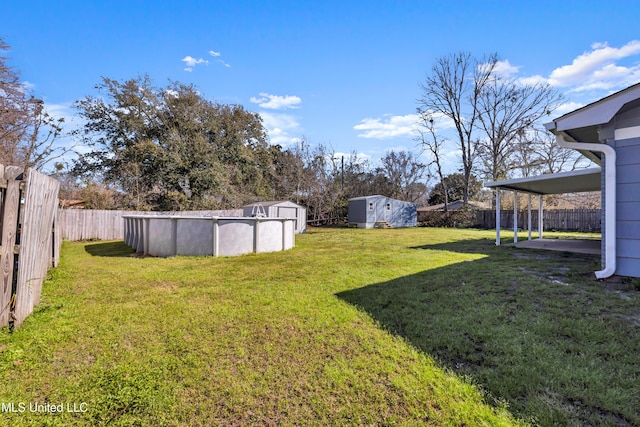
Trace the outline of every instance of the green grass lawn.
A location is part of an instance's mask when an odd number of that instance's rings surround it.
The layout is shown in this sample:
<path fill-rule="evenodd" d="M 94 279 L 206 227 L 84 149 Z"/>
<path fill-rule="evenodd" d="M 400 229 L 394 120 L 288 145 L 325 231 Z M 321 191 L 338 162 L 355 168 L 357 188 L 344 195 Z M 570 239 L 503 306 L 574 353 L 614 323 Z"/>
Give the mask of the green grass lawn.
<path fill-rule="evenodd" d="M 209 257 L 139 258 L 120 242 L 64 243 L 61 264 L 44 284 L 41 303 L 18 331 L 0 330 L 0 425 L 140 425 L 199 426 L 222 425 L 523 425 L 640 425 L 640 286 L 634 280 L 596 281 L 592 272 L 600 269 L 599 257 L 494 246 L 492 231 L 423 228 L 382 230 L 327 228 L 297 236 L 295 249 L 285 252 L 216 259 Z M 30 411 L 34 404 L 62 405 L 63 413 Z"/>

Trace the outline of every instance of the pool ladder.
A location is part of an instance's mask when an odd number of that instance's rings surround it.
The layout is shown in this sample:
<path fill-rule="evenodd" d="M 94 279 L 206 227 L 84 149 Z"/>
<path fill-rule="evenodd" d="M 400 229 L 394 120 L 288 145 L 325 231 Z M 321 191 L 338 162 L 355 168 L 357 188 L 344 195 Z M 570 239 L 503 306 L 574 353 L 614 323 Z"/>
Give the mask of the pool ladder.
<path fill-rule="evenodd" d="M 255 204 L 252 209 L 251 217 L 257 217 L 262 218 L 267 216 L 264 208 L 262 204 Z"/>

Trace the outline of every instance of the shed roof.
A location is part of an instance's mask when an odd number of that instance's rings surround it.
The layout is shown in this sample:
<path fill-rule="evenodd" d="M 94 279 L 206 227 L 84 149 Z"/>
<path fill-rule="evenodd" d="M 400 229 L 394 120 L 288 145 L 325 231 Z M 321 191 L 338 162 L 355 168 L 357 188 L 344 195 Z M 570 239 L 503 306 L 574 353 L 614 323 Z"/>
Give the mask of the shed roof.
<path fill-rule="evenodd" d="M 596 168 L 582 169 L 566 172 L 537 176 L 498 181 L 494 181 L 485 183 L 485 187 L 507 189 L 536 194 L 557 194 L 577 192 L 601 191 L 601 169 L 597 166 Z"/>
<path fill-rule="evenodd" d="M 260 205 L 264 207 L 276 206 L 279 205 L 291 207 L 297 207 L 304 208 L 304 207 L 293 202 L 289 201 L 264 201 L 262 202 L 257 202 L 253 203 L 243 206 L 243 208 L 253 207 L 256 206 Z"/>
<path fill-rule="evenodd" d="M 356 197 L 348 199 L 348 201 L 368 200 L 371 199 L 381 199 L 379 198 L 385 199 L 392 200 L 396 202 L 412 204 L 416 205 L 415 204 L 415 203 L 393 198 L 391 197 L 380 195 L 367 195 L 369 196 L 364 196 Z"/>
<path fill-rule="evenodd" d="M 372 198 L 380 198 L 385 197 L 386 199 L 386 196 L 378 195 L 369 195 L 367 196 L 362 196 L 351 198 L 350 197 L 349 201 L 362 200 L 364 200 Z"/>

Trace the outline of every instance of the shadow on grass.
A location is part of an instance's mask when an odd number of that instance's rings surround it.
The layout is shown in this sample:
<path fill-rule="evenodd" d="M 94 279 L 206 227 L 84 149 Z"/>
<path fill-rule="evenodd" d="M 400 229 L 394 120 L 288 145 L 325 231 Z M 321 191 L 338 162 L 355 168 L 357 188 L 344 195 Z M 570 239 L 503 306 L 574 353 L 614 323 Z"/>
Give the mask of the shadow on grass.
<path fill-rule="evenodd" d="M 464 261 L 338 294 L 339 298 L 367 312 L 387 330 L 402 337 L 425 353 L 434 357 L 444 366 L 467 378 L 487 392 L 487 400 L 493 404 L 506 403 L 514 415 L 541 425 L 640 425 L 640 405 L 637 356 L 640 352 L 640 338 L 636 332 L 640 323 L 640 294 L 632 288 L 612 290 L 593 278 L 593 271 L 599 268 L 599 256 L 498 247 L 484 240 L 465 240 L 456 242 L 416 247 L 412 249 L 434 252 L 435 257 L 439 251 L 484 254 L 484 259 Z"/>
<path fill-rule="evenodd" d="M 126 257 L 133 256 L 135 253 L 133 249 L 125 244 L 123 241 L 115 241 L 111 242 L 103 242 L 92 244 L 88 244 L 84 247 L 86 252 L 93 256 L 104 257 Z"/>

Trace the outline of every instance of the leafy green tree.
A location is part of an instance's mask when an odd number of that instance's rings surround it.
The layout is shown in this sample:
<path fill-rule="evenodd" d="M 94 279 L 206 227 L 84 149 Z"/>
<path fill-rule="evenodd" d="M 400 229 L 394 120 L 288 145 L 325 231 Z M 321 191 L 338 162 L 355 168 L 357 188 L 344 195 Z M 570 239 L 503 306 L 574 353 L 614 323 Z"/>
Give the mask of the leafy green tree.
<path fill-rule="evenodd" d="M 150 77 L 146 76 L 141 78 L 120 82 L 106 78 L 96 87 L 103 96 L 89 97 L 76 101 L 75 106 L 85 121 L 84 128 L 76 132 L 83 146 L 88 147 L 91 151 L 81 154 L 72 169 L 76 175 L 101 179 L 105 182 L 113 185 L 126 195 L 128 204 L 136 209 L 148 209 L 152 206 L 154 195 L 157 191 L 155 174 L 160 165 L 161 149 L 158 136 L 159 130 L 157 113 L 159 108 L 159 96 L 151 84 Z"/>
<path fill-rule="evenodd" d="M 105 78 L 97 87 L 102 97 L 87 97 L 75 102 L 80 114 L 86 121 L 84 128 L 77 134 L 92 151 L 80 156 L 73 169 L 77 175 L 99 176 L 108 184 L 113 185 L 128 197 L 128 205 L 137 209 L 165 209 L 170 210 L 235 207 L 270 194 L 274 170 L 273 157 L 267 141 L 267 133 L 258 114 L 246 111 L 242 106 L 218 104 L 204 99 L 194 86 L 173 82 L 165 88 L 154 87 L 148 75 L 122 82 Z"/>
<path fill-rule="evenodd" d="M 449 202 L 460 200 L 463 200 L 466 177 L 461 173 L 456 173 L 445 176 L 445 186 L 440 182 L 433 187 L 429 194 L 429 205 L 444 204 L 445 198 L 443 188 L 446 188 Z M 469 199 L 472 200 L 479 196 L 482 190 L 482 183 L 472 174 L 470 176 L 468 189 Z"/>

